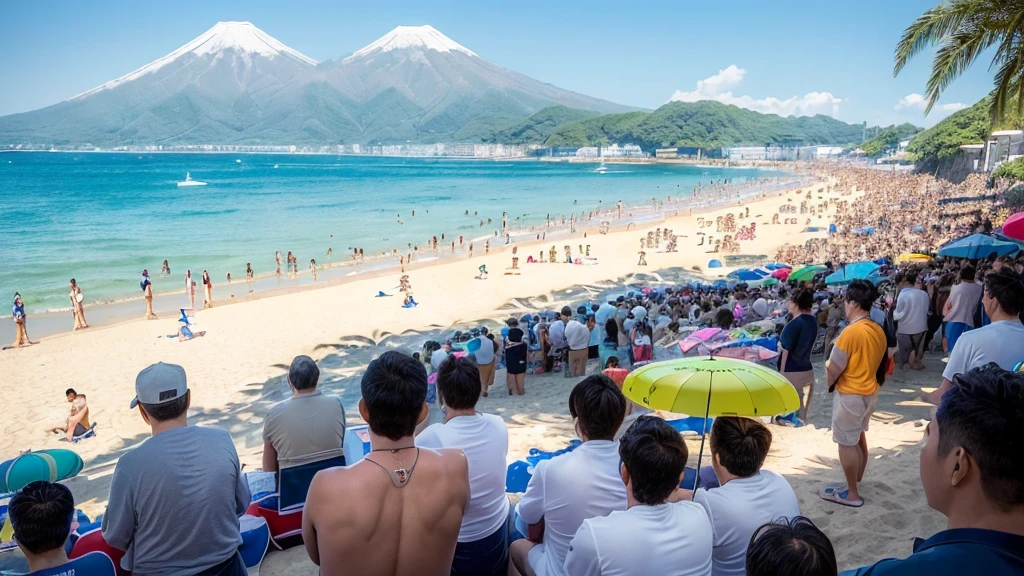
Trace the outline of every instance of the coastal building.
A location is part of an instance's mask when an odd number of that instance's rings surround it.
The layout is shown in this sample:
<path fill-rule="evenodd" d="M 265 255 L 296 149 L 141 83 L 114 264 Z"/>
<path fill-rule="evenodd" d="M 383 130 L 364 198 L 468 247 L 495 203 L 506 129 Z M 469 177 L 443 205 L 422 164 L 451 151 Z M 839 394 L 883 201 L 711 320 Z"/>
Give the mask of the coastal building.
<path fill-rule="evenodd" d="M 1024 130 L 1002 130 L 991 133 L 985 148 L 985 171 L 989 173 L 1003 163 L 1017 159 L 1024 155 Z"/>
<path fill-rule="evenodd" d="M 984 155 L 986 144 L 966 144 L 960 146 L 960 153 L 963 157 L 968 167 L 969 172 L 980 172 L 984 170 Z"/>

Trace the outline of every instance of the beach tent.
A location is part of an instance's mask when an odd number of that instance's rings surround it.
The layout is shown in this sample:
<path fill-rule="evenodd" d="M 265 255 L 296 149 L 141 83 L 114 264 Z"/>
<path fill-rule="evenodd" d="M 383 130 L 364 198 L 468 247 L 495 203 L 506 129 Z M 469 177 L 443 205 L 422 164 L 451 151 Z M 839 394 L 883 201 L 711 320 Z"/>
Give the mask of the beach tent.
<path fill-rule="evenodd" d="M 827 267 L 822 265 L 811 265 L 809 266 L 805 266 L 793 272 L 789 275 L 788 280 L 800 282 L 812 280 L 814 276 L 821 272 L 827 271 Z"/>
<path fill-rule="evenodd" d="M 712 259 L 708 264 L 708 268 L 721 268 L 723 265 L 721 261 L 716 259 Z"/>
<path fill-rule="evenodd" d="M 969 236 L 950 242 L 939 249 L 938 254 L 945 257 L 965 258 L 972 259 L 985 258 L 991 255 L 1002 256 L 1015 253 L 1021 249 L 1017 243 L 1002 241 L 984 234 L 974 234 Z"/>
<path fill-rule="evenodd" d="M 849 264 L 825 278 L 825 283 L 830 285 L 847 284 L 859 279 L 865 279 L 876 273 L 880 266 L 874 262 L 858 262 L 860 263 Z"/>
<path fill-rule="evenodd" d="M 1024 212 L 1018 212 L 1018 213 L 1011 215 L 1005 222 L 1002 227 L 1002 234 L 1011 239 L 1018 240 L 1024 240 Z"/>

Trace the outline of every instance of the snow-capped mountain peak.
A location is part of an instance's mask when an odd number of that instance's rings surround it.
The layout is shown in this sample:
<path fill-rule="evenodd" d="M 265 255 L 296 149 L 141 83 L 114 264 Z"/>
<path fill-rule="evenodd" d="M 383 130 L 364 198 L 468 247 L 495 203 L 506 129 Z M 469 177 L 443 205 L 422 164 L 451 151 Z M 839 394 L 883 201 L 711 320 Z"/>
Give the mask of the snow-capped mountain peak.
<path fill-rule="evenodd" d="M 110 89 L 158 70 L 182 57 L 192 54 L 197 56 L 218 55 L 230 51 L 248 55 L 254 54 L 273 59 L 283 57 L 304 65 L 317 66 L 317 61 L 287 46 L 249 22 L 236 22 L 230 21 L 218 23 L 201 35 L 170 53 L 128 74 L 73 97 L 69 100 L 80 99 L 100 91 Z"/>
<path fill-rule="evenodd" d="M 474 52 L 454 41 L 430 25 L 420 26 L 399 26 L 380 38 L 344 59 L 343 63 L 378 52 L 415 48 L 440 52 L 460 52 L 470 56 L 477 56 Z"/>

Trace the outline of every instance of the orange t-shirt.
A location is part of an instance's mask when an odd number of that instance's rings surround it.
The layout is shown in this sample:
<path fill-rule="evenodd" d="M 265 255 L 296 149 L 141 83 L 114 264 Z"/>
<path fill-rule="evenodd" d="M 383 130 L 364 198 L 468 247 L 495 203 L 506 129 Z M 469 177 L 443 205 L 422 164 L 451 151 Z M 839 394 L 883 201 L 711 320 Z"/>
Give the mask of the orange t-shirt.
<path fill-rule="evenodd" d="M 876 372 L 883 358 L 887 348 L 887 342 L 884 330 L 876 323 L 868 318 L 855 322 L 844 329 L 834 345 L 847 354 L 848 360 L 846 368 L 840 376 L 836 384 L 836 390 L 841 393 L 868 396 L 874 394 L 879 387 L 876 377 Z"/>

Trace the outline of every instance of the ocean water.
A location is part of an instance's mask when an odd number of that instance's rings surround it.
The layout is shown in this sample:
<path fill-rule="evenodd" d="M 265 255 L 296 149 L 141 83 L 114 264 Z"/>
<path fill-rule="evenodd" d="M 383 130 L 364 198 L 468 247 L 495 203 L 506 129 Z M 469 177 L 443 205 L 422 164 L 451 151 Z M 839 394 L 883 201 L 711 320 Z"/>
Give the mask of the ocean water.
<path fill-rule="evenodd" d="M 507 211 L 512 226 L 544 225 L 548 214 L 556 219 L 622 203 L 636 205 L 658 198 L 689 196 L 697 185 L 728 178 L 732 183 L 780 175 L 771 171 L 654 164 L 609 164 L 607 174 L 595 173 L 596 164 L 282 155 L 79 153 L 0 153 L 0 295 L 5 299 L 20 290 L 30 314 L 64 311 L 69 305 L 67 283 L 73 276 L 83 288 L 87 305 L 141 297 L 139 282 L 142 269 L 150 270 L 157 293 L 183 289 L 186 268 L 199 284 L 202 270 L 208 269 L 216 286 L 223 286 L 226 272 L 241 282 L 248 261 L 258 276 L 275 272 L 274 251 L 294 251 L 302 271 L 308 270 L 311 257 L 325 265 L 347 261 L 352 246 L 363 248 L 367 256 L 394 248 L 407 253 L 407 243 L 424 245 L 430 237 L 444 233 L 447 239 L 493 237 Z M 187 171 L 208 186 L 178 188 Z M 168 259 L 173 275 L 159 275 L 163 259 Z M 202 285 L 197 286 L 197 300 L 202 301 Z"/>

